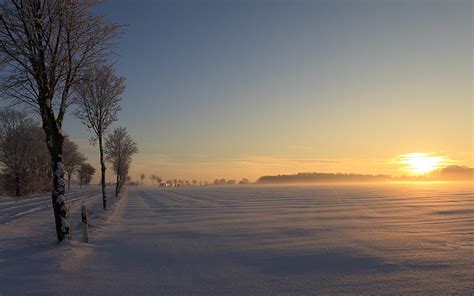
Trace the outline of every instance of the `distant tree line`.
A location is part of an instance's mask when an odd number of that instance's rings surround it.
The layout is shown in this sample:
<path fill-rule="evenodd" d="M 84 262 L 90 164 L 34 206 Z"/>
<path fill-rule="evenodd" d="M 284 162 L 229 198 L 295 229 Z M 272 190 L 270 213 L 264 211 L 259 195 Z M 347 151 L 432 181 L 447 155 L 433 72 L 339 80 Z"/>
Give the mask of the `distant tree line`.
<path fill-rule="evenodd" d="M 436 171 L 431 175 L 431 177 L 436 179 L 450 181 L 454 180 L 461 181 L 466 180 L 470 181 L 474 181 L 474 169 L 466 166 L 452 165 Z"/>
<path fill-rule="evenodd" d="M 346 182 L 350 181 L 357 182 L 385 181 L 390 179 L 390 176 L 384 175 L 374 175 L 354 174 L 332 173 L 321 173 L 315 172 L 313 173 L 300 173 L 289 175 L 263 176 L 258 179 L 256 183 L 262 184 L 285 183 L 300 183 L 323 182 Z"/>
<path fill-rule="evenodd" d="M 227 180 L 223 178 L 219 179 L 215 179 L 212 184 L 215 185 L 233 185 L 237 184 L 236 180 L 233 179 Z M 248 179 L 244 178 L 237 183 L 240 185 L 250 184 L 250 182 Z"/>
<path fill-rule="evenodd" d="M 313 183 L 336 182 L 370 182 L 393 181 L 419 181 L 442 180 L 451 181 L 456 180 L 460 181 L 465 180 L 469 180 L 474 181 L 474 168 L 470 168 L 465 166 L 459 166 L 453 165 L 435 171 L 429 174 L 414 176 L 400 176 L 378 175 L 355 174 L 333 173 L 321 173 L 317 172 L 309 173 L 300 173 L 289 175 L 261 176 L 257 181 L 258 184 L 269 184 L 292 183 Z"/>
<path fill-rule="evenodd" d="M 154 185 L 162 187 L 170 187 L 193 186 L 197 186 L 220 185 L 232 185 L 237 184 L 236 180 L 230 179 L 232 180 L 227 180 L 222 178 L 220 179 L 215 179 L 212 183 L 208 183 L 208 181 L 199 181 L 195 179 L 191 180 L 176 179 L 162 180 L 162 178 L 154 174 L 150 175 L 151 185 Z M 244 178 L 237 183 L 241 185 L 244 184 L 250 184 L 250 180 Z M 143 182 L 146 176 L 143 172 L 140 176 L 141 184 L 143 187 Z M 134 182 L 133 185 L 138 185 L 138 182 Z"/>

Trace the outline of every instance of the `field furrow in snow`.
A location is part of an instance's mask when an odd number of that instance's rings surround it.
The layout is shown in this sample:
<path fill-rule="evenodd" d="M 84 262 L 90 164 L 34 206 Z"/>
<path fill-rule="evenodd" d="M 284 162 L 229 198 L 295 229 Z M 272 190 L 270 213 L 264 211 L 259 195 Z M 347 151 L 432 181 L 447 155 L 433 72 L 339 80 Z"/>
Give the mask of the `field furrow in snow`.
<path fill-rule="evenodd" d="M 4 224 L 19 218 L 23 216 L 38 212 L 47 210 L 51 208 L 51 198 L 48 194 L 43 196 L 34 198 L 34 200 L 23 199 L 12 202 L 9 202 L 1 207 L 0 208 L 0 224 Z M 80 192 L 74 191 L 66 194 L 66 201 L 68 205 L 71 205 L 80 202 L 82 202 L 88 198 L 93 197 L 98 195 L 97 191 L 87 192 L 89 191 Z"/>
<path fill-rule="evenodd" d="M 471 294 L 474 290 L 474 194 L 472 185 L 420 184 L 374 185 L 264 186 L 224 186 L 169 188 L 131 187 L 109 212 L 100 211 L 100 198 L 87 198 L 88 192 L 69 197 L 72 210 L 71 220 L 75 228 L 75 241 L 59 248 L 50 247 L 51 252 L 60 252 L 64 257 L 54 258 L 45 250 L 44 235 L 50 226 L 51 213 L 40 211 L 0 225 L 0 230 L 7 231 L 0 239 L 0 294 L 27 294 L 32 291 L 42 294 L 65 295 L 242 295 L 403 294 Z M 88 204 L 91 212 L 92 234 L 91 244 L 79 244 L 80 236 L 79 200 Z M 22 285 L 22 277 L 26 278 L 31 288 Z M 22 207 L 19 203 L 12 213 L 18 213 Z M 13 247 L 18 244 L 26 246 L 18 250 Z M 43 235 L 28 236 L 37 232 Z"/>

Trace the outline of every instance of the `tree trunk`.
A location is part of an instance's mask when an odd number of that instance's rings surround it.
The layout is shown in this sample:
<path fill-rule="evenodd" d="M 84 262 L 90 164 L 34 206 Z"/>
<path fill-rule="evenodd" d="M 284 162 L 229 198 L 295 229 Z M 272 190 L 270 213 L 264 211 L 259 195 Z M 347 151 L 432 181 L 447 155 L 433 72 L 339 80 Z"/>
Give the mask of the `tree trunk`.
<path fill-rule="evenodd" d="M 117 172 L 116 183 L 115 197 L 118 197 L 119 192 L 120 188 L 119 190 L 120 179 L 119 175 Z"/>
<path fill-rule="evenodd" d="M 71 177 L 71 173 L 68 173 L 68 192 L 70 189 L 70 185 Z"/>
<path fill-rule="evenodd" d="M 67 221 L 68 209 L 65 204 L 65 185 L 64 172 L 62 162 L 62 152 L 64 137 L 59 130 L 50 132 L 49 135 L 48 146 L 51 154 L 53 170 L 53 179 L 52 202 L 55 219 L 56 231 L 58 242 L 60 242 L 66 238 L 71 239 L 71 228 L 69 222 Z"/>
<path fill-rule="evenodd" d="M 15 193 L 16 197 L 20 197 L 21 195 L 21 191 L 20 176 L 17 174 L 15 178 Z"/>
<path fill-rule="evenodd" d="M 116 175 L 117 173 L 116 180 L 116 184 L 115 197 L 119 197 L 118 196 L 120 189 L 120 184 L 121 180 L 120 176 L 121 172 L 120 168 L 121 166 L 120 160 L 117 166 L 117 170 Z"/>
<path fill-rule="evenodd" d="M 105 180 L 105 176 L 106 168 L 104 158 L 103 148 L 102 139 L 102 135 L 99 135 L 99 146 L 100 154 L 101 174 L 101 184 L 102 190 L 103 206 L 103 210 L 106 210 L 107 206 L 107 200 L 105 188 L 106 187 Z"/>

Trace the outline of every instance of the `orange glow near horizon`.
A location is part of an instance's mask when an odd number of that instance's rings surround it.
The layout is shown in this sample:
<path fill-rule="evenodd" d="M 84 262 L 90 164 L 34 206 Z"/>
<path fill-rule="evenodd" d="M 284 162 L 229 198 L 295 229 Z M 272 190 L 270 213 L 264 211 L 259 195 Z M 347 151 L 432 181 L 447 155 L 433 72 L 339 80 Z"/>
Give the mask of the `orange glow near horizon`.
<path fill-rule="evenodd" d="M 448 161 L 446 157 L 433 155 L 428 153 L 408 153 L 399 156 L 399 163 L 403 165 L 403 168 L 413 174 L 419 175 L 429 173 L 444 166 Z"/>

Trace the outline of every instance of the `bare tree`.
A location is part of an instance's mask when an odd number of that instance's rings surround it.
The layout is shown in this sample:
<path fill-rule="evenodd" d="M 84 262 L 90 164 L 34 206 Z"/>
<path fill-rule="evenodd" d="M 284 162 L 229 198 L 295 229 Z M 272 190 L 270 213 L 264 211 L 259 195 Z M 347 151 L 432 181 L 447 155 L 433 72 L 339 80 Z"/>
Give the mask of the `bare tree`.
<path fill-rule="evenodd" d="M 145 175 L 142 173 L 140 176 L 141 181 L 141 185 L 143 186 L 143 182 L 145 178 Z"/>
<path fill-rule="evenodd" d="M 26 157 L 29 153 L 29 141 L 31 140 L 28 134 L 28 130 L 34 127 L 34 121 L 26 115 L 28 114 L 6 109 L 0 113 L 1 140 L 0 145 L 1 149 L 0 160 L 4 168 L 3 170 L 5 179 L 4 184 L 6 188 L 8 183 L 13 184 L 15 190 L 15 194 L 18 198 L 22 193 L 22 186 L 26 178 L 26 172 L 28 168 L 28 163 Z"/>
<path fill-rule="evenodd" d="M 71 227 L 67 220 L 68 209 L 65 203 L 65 185 L 62 159 L 64 135 L 62 128 L 63 121 L 72 89 L 85 77 L 84 72 L 93 65 L 102 64 L 110 52 L 111 42 L 118 33 L 118 26 L 107 22 L 101 17 L 92 12 L 92 8 L 100 1 L 93 0 L 5 0 L 0 5 L 0 62 L 3 66 L 0 75 L 3 97 L 11 99 L 18 103 L 25 103 L 40 114 L 53 169 L 53 183 L 52 198 L 58 242 L 71 236 Z"/>
<path fill-rule="evenodd" d="M 159 185 L 162 181 L 162 178 L 154 174 L 150 176 L 151 181 L 152 179 L 152 184 L 155 185 L 155 184 Z"/>
<path fill-rule="evenodd" d="M 90 183 L 95 172 L 95 168 L 91 165 L 87 163 L 83 163 L 80 167 L 78 171 L 78 177 L 81 189 L 83 185 L 87 185 L 86 186 Z"/>
<path fill-rule="evenodd" d="M 51 174 L 51 167 L 48 158 L 48 151 L 44 143 L 44 139 L 41 134 L 41 129 L 33 119 L 24 112 L 17 111 L 10 109 L 0 110 L 0 162 L 2 169 L 2 174 L 3 188 L 9 193 L 13 191 L 16 196 L 45 190 L 45 184 L 49 181 Z"/>
<path fill-rule="evenodd" d="M 83 164 L 86 159 L 84 155 L 80 152 L 77 144 L 71 141 L 69 137 L 65 137 L 63 145 L 63 162 L 64 170 L 67 174 L 67 178 L 68 190 L 70 189 L 70 182 L 73 175 L 79 168 Z"/>
<path fill-rule="evenodd" d="M 106 168 L 104 156 L 103 137 L 112 123 L 118 119 L 117 114 L 120 110 L 120 97 L 125 88 L 124 83 L 124 78 L 115 76 L 112 66 L 102 66 L 93 69 L 88 72 L 89 79 L 76 87 L 77 96 L 75 98 L 75 102 L 78 106 L 75 115 L 91 130 L 93 142 L 98 141 L 99 145 L 101 172 L 101 180 L 103 203 L 103 209 L 107 209 L 107 200 L 105 188 L 106 186 L 105 176 Z"/>
<path fill-rule="evenodd" d="M 137 153 L 138 149 L 136 144 L 128 133 L 124 127 L 119 127 L 114 129 L 112 133 L 106 137 L 105 142 L 105 152 L 107 160 L 112 163 L 114 170 L 116 174 L 116 191 L 115 195 L 118 196 L 123 185 L 124 180 L 126 179 L 133 154 Z"/>

